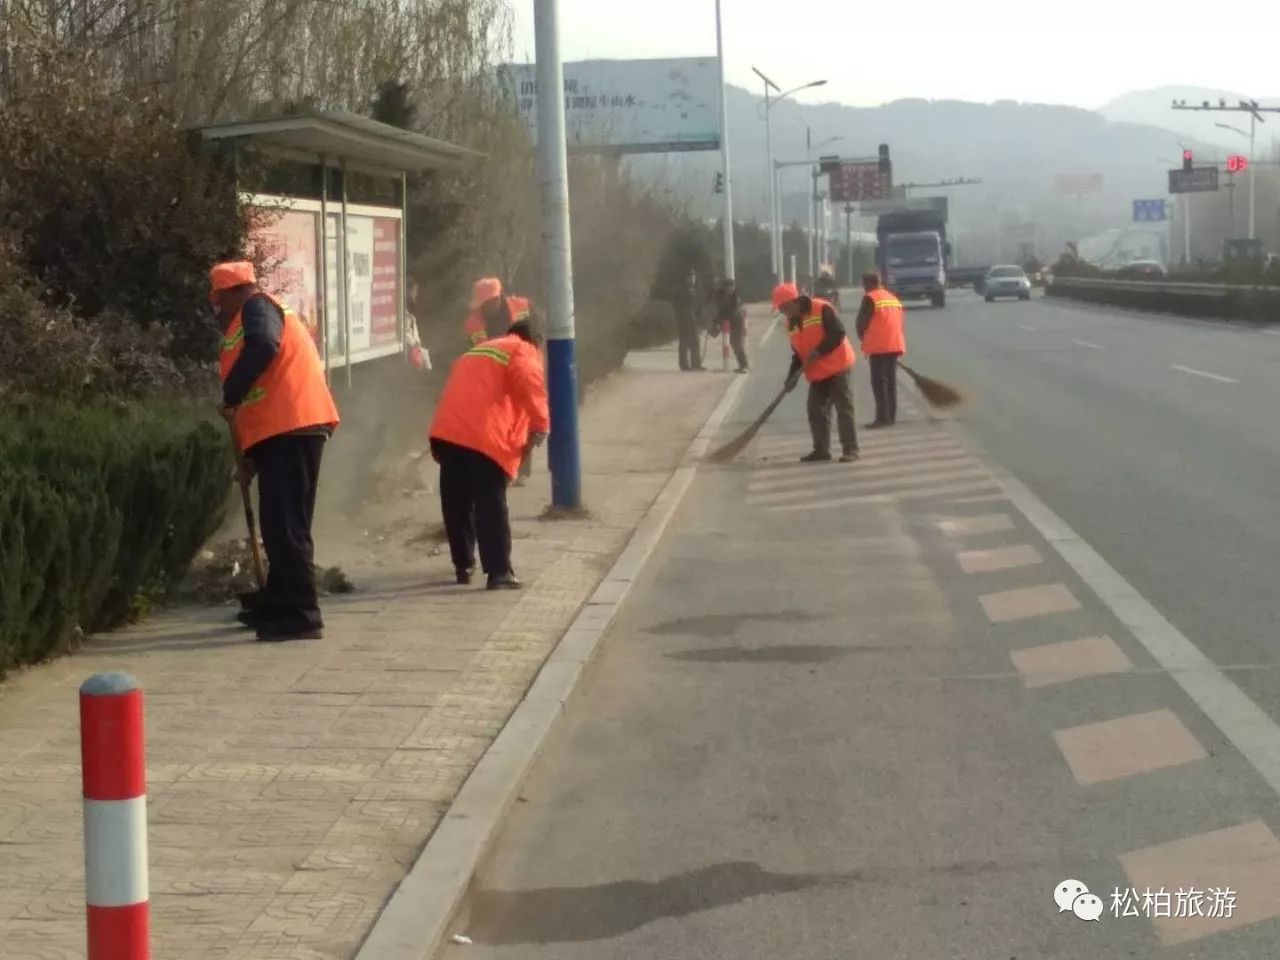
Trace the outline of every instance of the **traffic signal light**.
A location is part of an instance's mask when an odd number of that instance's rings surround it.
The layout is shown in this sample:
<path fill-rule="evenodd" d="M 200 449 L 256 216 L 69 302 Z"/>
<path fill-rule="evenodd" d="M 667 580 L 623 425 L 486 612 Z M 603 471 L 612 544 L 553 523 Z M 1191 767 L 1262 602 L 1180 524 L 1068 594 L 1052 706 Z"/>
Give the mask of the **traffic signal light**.
<path fill-rule="evenodd" d="M 713 181 L 713 194 L 722 194 L 724 191 L 724 177 L 722 172 L 717 171 L 714 176 Z"/>
<path fill-rule="evenodd" d="M 1241 155 L 1230 155 L 1227 160 L 1227 169 L 1231 174 L 1245 172 L 1248 168 L 1248 158 Z"/>
<path fill-rule="evenodd" d="M 1190 150 L 1183 150 L 1183 170 L 1186 172 L 1191 172 L 1193 168 L 1193 152 Z"/>

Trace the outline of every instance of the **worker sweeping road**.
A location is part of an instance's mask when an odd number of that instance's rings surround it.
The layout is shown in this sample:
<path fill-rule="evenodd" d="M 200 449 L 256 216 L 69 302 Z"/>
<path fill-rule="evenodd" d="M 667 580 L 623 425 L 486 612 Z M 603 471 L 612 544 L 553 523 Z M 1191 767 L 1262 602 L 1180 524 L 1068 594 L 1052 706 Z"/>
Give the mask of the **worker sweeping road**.
<path fill-rule="evenodd" d="M 252 608 L 238 615 L 243 623 L 256 629 L 259 641 L 320 639 L 323 626 L 316 590 L 312 528 L 320 465 L 325 442 L 339 423 L 339 414 L 329 390 L 315 342 L 297 313 L 259 289 L 251 262 L 223 262 L 212 267 L 210 300 L 226 327 L 219 360 L 223 389 L 222 413 L 229 423 L 243 456 L 244 470 L 257 476 L 262 534 L 268 560 L 268 575 L 264 589 Z"/>
<path fill-rule="evenodd" d="M 440 464 L 440 491 L 443 516 L 458 584 L 468 584 L 473 574 L 477 543 L 488 590 L 518 589 L 521 585 L 512 568 L 507 486 L 516 476 L 522 459 L 533 446 L 541 445 L 550 428 L 548 401 L 538 337 L 528 319 L 513 324 L 507 334 L 475 346 L 455 362 L 436 409 L 429 435 L 433 458 Z"/>
<path fill-rule="evenodd" d="M 826 301 L 801 295 L 794 283 L 783 283 L 774 288 L 772 299 L 773 308 L 784 314 L 793 352 L 792 364 L 786 382 L 788 392 L 796 386 L 802 373 L 809 382 L 808 415 L 814 449 L 800 460 L 810 463 L 831 461 L 831 410 L 835 409 L 842 450 L 841 463 L 859 459 L 851 376 L 856 356 L 843 324 L 833 306 Z"/>
<path fill-rule="evenodd" d="M 899 360 L 905 353 L 904 308 L 897 296 L 883 287 L 878 273 L 870 272 L 863 275 L 864 296 L 855 326 L 864 353 L 869 359 L 871 381 L 876 409 L 874 421 L 865 425 L 869 429 L 879 429 L 893 425 L 896 421 L 897 382 L 896 377 Z"/>
<path fill-rule="evenodd" d="M 485 341 L 506 335 L 514 323 L 533 319 L 535 309 L 528 298 L 506 295 L 500 279 L 489 277 L 475 281 L 469 307 L 470 311 L 464 323 L 464 331 L 471 345 L 475 346 Z M 532 473 L 532 451 L 520 463 L 515 485 L 522 486 Z"/>

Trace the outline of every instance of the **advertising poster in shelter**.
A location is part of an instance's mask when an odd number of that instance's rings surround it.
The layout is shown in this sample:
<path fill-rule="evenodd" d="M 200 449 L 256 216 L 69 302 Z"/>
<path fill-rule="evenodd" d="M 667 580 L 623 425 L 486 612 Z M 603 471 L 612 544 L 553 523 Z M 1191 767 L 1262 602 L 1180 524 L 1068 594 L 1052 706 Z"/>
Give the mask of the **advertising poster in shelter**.
<path fill-rule="evenodd" d="M 399 303 L 401 295 L 399 277 L 400 222 L 393 218 L 375 218 L 372 222 L 373 233 L 371 319 L 371 346 L 379 347 L 399 343 Z"/>
<path fill-rule="evenodd" d="M 295 310 L 302 318 L 318 345 L 320 340 L 318 307 L 317 232 L 318 217 L 314 212 L 291 210 L 278 215 L 273 213 L 270 224 L 255 231 L 252 241 L 263 264 L 263 276 L 259 278 L 263 289 Z"/>

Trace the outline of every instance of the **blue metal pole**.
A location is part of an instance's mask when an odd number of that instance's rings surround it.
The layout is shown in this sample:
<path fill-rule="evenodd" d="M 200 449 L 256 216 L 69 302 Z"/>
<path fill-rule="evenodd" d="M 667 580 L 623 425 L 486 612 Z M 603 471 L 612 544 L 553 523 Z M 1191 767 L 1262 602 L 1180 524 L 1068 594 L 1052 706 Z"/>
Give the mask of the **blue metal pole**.
<path fill-rule="evenodd" d="M 557 0 L 534 0 L 538 125 L 538 169 L 541 185 L 548 298 L 548 387 L 551 415 L 549 463 L 552 480 L 552 504 L 557 507 L 573 509 L 581 508 L 581 471 L 578 426 L 578 391 L 576 375 L 572 275 L 572 253 L 569 206 L 563 71 L 559 41 Z"/>

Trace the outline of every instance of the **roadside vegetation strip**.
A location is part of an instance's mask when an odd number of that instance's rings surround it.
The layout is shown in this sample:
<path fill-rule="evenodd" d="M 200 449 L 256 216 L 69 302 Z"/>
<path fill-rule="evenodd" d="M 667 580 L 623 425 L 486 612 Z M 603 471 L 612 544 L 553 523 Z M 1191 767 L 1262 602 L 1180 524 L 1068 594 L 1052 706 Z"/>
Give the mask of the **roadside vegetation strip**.
<path fill-rule="evenodd" d="M 1263 324 L 1280 322 L 1280 286 L 1231 284 L 1219 284 L 1089 278 L 1059 277 L 1047 288 L 1047 295 L 1101 304 L 1194 317 Z"/>

